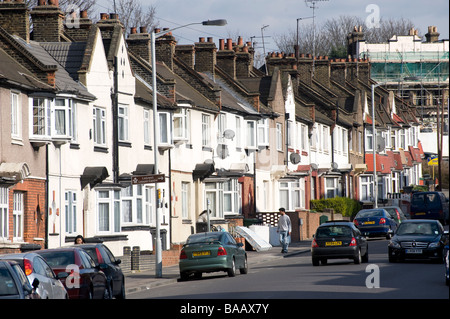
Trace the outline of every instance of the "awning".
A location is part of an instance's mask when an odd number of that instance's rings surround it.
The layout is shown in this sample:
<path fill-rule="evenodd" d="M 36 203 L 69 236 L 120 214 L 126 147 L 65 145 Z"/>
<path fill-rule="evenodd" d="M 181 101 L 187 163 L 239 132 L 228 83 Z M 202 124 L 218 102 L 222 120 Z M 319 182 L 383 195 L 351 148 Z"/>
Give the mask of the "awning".
<path fill-rule="evenodd" d="M 136 170 L 132 172 L 132 175 L 147 175 L 156 174 L 158 173 L 154 172 L 154 164 L 139 164 L 136 166 Z"/>
<path fill-rule="evenodd" d="M 278 179 L 286 175 L 287 173 L 287 166 L 285 165 L 272 165 L 270 173 L 272 178 Z"/>
<path fill-rule="evenodd" d="M 14 184 L 19 182 L 23 180 L 29 176 L 31 172 L 29 167 L 27 163 L 21 162 L 23 163 L 0 163 L 0 184 Z"/>
<path fill-rule="evenodd" d="M 194 181 L 199 180 L 201 181 L 208 177 L 213 173 L 215 172 L 214 164 L 196 164 L 196 166 L 192 174 L 193 174 L 193 179 Z"/>
<path fill-rule="evenodd" d="M 85 189 L 83 188 L 88 184 L 90 185 L 91 189 L 96 185 L 100 183 L 104 180 L 109 176 L 109 174 L 106 167 L 85 167 L 84 171 L 80 178 L 81 185 L 81 189 Z"/>
<path fill-rule="evenodd" d="M 360 174 L 366 172 L 368 168 L 367 164 L 363 163 L 358 163 L 360 164 L 355 164 L 355 168 L 354 170 L 356 174 Z"/>

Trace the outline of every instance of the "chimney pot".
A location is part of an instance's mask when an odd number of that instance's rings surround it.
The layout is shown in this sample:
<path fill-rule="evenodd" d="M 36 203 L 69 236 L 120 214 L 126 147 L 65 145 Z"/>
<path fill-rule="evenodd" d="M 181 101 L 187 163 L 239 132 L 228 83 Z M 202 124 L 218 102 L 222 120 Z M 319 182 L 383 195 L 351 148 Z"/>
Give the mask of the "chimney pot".
<path fill-rule="evenodd" d="M 221 50 L 221 51 L 225 49 L 225 40 L 223 39 L 219 39 L 219 50 Z"/>
<path fill-rule="evenodd" d="M 84 19 L 88 18 L 88 14 L 87 10 L 82 10 L 80 13 L 80 17 Z"/>
<path fill-rule="evenodd" d="M 136 34 L 137 32 L 137 28 L 135 27 L 131 27 L 130 32 L 130 34 Z"/>
<path fill-rule="evenodd" d="M 46 0 L 39 0 L 38 2 L 38 6 L 42 6 L 46 4 Z"/>
<path fill-rule="evenodd" d="M 100 13 L 100 19 L 103 20 L 107 20 L 109 16 L 108 13 Z"/>
<path fill-rule="evenodd" d="M 227 50 L 232 50 L 232 45 L 233 47 L 232 41 L 231 37 L 230 39 L 229 37 L 227 40 Z"/>
<path fill-rule="evenodd" d="M 140 29 L 140 33 L 148 33 L 147 28 L 146 26 L 141 26 Z"/>
<path fill-rule="evenodd" d="M 238 44 L 239 46 L 243 46 L 244 42 L 243 44 L 243 39 L 240 35 L 238 38 Z"/>
<path fill-rule="evenodd" d="M 110 14 L 109 18 L 111 19 L 115 19 L 118 20 L 119 19 L 119 15 L 116 13 L 110 13 Z"/>
<path fill-rule="evenodd" d="M 212 43 L 213 41 L 213 37 L 208 37 L 207 40 L 208 43 Z"/>
<path fill-rule="evenodd" d="M 199 37 L 199 41 L 200 43 L 204 43 L 205 42 L 205 38 L 203 37 Z"/>

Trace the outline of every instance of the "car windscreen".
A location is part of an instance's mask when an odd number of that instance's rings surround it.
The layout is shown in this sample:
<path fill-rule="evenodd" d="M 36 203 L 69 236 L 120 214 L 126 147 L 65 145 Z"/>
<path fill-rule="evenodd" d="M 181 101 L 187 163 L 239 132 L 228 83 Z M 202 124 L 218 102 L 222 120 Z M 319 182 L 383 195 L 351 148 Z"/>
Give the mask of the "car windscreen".
<path fill-rule="evenodd" d="M 356 218 L 376 217 L 383 217 L 383 211 L 381 210 L 369 210 L 365 211 L 361 211 L 357 213 Z"/>
<path fill-rule="evenodd" d="M 319 227 L 316 232 L 316 238 L 318 239 L 322 238 L 337 237 L 352 237 L 352 230 L 347 226 L 335 225 L 337 226 L 327 226 Z"/>
<path fill-rule="evenodd" d="M 439 228 L 436 224 L 424 222 L 422 223 L 416 222 L 418 223 L 404 223 L 400 224 L 397 230 L 396 234 L 399 235 L 417 236 L 428 235 L 438 235 L 439 233 Z"/>
<path fill-rule="evenodd" d="M 0 264 L 0 296 L 17 295 L 18 295 L 18 291 L 16 285 L 12 276 L 8 269 L 3 267 Z"/>
<path fill-rule="evenodd" d="M 75 259 L 74 252 L 72 251 L 50 251 L 46 252 L 39 252 L 40 255 L 46 260 L 50 267 L 55 267 L 66 266 L 71 264 L 75 264 Z"/>

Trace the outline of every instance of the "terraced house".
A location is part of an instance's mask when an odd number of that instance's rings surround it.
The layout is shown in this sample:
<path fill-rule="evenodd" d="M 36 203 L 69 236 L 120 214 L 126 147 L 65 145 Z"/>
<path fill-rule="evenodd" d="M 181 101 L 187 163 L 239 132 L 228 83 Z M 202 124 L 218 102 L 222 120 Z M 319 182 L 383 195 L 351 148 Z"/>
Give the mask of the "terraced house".
<path fill-rule="evenodd" d="M 95 24 L 82 12 L 77 27 L 67 23 L 58 5 L 41 2 L 29 12 L 22 1 L 2 1 L 0 5 L 0 105 L 1 109 L 0 190 L 0 251 L 20 250 L 31 244 L 52 248 L 71 244 L 76 235 L 102 240 L 115 255 L 122 256 L 125 247 L 139 247 L 141 251 L 154 251 L 156 213 L 160 213 L 162 248 L 166 250 L 183 243 L 190 234 L 203 230 L 197 222 L 199 215 L 209 207 L 213 225 L 228 229 L 248 218 L 259 218 L 274 224 L 279 206 L 294 214 L 308 214 L 311 199 L 343 196 L 373 204 L 371 153 L 378 140 L 370 133 L 372 127 L 370 61 L 361 59 L 337 60 L 303 54 L 270 53 L 266 58 L 266 73 L 253 67 L 253 46 L 244 40 L 201 38 L 192 45 L 179 45 L 170 32 L 156 40 L 156 70 L 151 69 L 151 37 L 145 28 L 131 28 L 128 37 L 117 14 L 103 14 Z M 377 131 L 384 137 L 385 147 L 377 152 L 379 198 L 385 198 L 388 192 L 399 192 L 402 186 L 419 183 L 422 150 L 417 137 L 418 121 L 408 103 L 378 86 L 375 93 Z M 156 149 L 153 133 L 153 92 L 151 88 L 153 72 L 156 72 L 159 140 Z M 134 184 L 131 176 L 165 174 L 165 181 L 157 184 Z M 159 191 L 161 200 L 157 208 L 155 193 Z M 155 154 L 158 160 L 158 172 L 155 171 Z M 31 16 L 33 31 L 28 27 Z"/>

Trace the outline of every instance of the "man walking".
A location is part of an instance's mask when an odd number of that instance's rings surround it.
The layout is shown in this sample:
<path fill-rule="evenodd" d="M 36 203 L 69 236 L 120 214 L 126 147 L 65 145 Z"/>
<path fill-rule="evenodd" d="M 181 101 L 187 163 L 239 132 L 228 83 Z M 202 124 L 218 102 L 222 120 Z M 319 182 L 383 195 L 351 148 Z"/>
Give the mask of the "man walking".
<path fill-rule="evenodd" d="M 281 215 L 279 218 L 277 231 L 279 235 L 280 242 L 282 246 L 282 253 L 286 253 L 288 252 L 288 248 L 290 237 L 291 232 L 292 230 L 291 225 L 291 221 L 288 215 L 286 215 L 285 210 L 284 208 L 280 208 L 279 211 Z"/>

